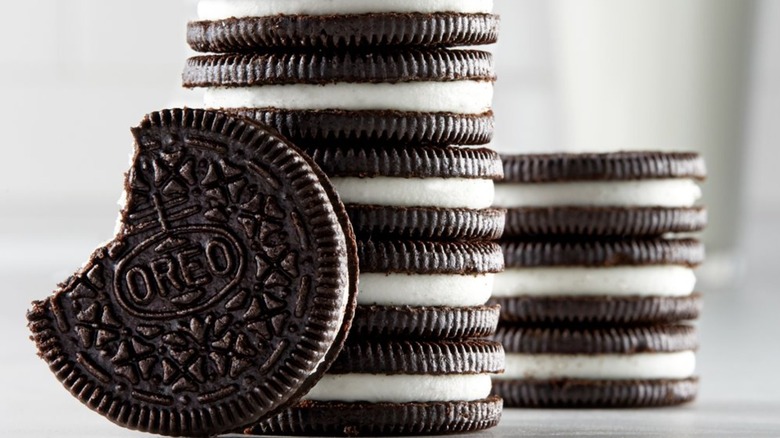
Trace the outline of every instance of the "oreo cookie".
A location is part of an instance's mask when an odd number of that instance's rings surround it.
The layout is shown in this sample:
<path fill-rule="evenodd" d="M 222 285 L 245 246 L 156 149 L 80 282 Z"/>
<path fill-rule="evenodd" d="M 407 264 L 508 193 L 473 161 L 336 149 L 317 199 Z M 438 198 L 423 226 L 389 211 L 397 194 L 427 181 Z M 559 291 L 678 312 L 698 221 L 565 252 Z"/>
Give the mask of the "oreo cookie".
<path fill-rule="evenodd" d="M 421 339 L 438 340 L 488 337 L 495 333 L 499 320 L 500 309 L 498 305 L 488 306 L 455 307 L 449 306 L 392 306 L 362 305 L 357 307 L 350 334 L 351 338 L 388 339 Z"/>
<path fill-rule="evenodd" d="M 430 113 L 390 110 L 343 110 L 335 109 L 313 110 L 291 110 L 275 108 L 229 108 L 222 111 L 241 117 L 246 118 L 271 127 L 287 138 L 302 146 L 326 146 L 335 144 L 368 145 L 429 145 L 436 146 L 459 145 L 481 145 L 489 143 L 493 137 L 494 129 L 494 116 L 492 110 L 479 114 Z"/>
<path fill-rule="evenodd" d="M 414 82 L 448 82 L 471 81 L 492 83 L 496 79 L 492 55 L 488 52 L 473 50 L 440 50 L 425 51 L 409 49 L 371 52 L 274 52 L 239 55 L 206 55 L 189 58 L 182 77 L 184 86 L 190 88 L 222 87 L 227 88 L 272 86 L 277 85 L 324 85 L 340 83 L 355 84 L 394 84 Z"/>
<path fill-rule="evenodd" d="M 579 266 L 595 268 L 607 268 L 619 266 L 666 265 L 677 265 L 691 268 L 700 265 L 704 259 L 704 246 L 699 240 L 690 238 L 666 239 L 602 240 L 598 241 L 582 240 L 510 241 L 501 243 L 504 253 L 506 266 L 516 268 L 551 267 L 568 267 Z"/>
<path fill-rule="evenodd" d="M 472 375 L 501 373 L 504 368 L 504 349 L 499 342 L 481 340 L 435 341 L 425 342 L 393 340 L 349 340 L 327 372 L 331 375 L 350 374 L 415 375 Z"/>
<path fill-rule="evenodd" d="M 548 325 L 564 323 L 578 325 L 629 324 L 627 325 L 667 323 L 694 320 L 699 317 L 703 306 L 702 296 L 698 293 L 682 296 L 613 296 L 609 295 L 575 296 L 568 295 L 560 296 L 539 296 L 525 295 L 513 297 L 493 297 L 490 302 L 501 307 L 501 320 L 510 323 L 518 323 L 540 325 Z"/>
<path fill-rule="evenodd" d="M 364 239 L 390 239 L 397 238 L 404 239 L 437 241 L 441 240 L 462 241 L 496 240 L 501 237 L 504 230 L 506 210 L 491 208 L 482 209 L 419 207 L 393 207 L 374 205 L 351 204 L 346 207 L 356 235 Z"/>
<path fill-rule="evenodd" d="M 662 325 L 627 327 L 545 327 L 501 326 L 492 338 L 503 345 L 508 353 L 539 355 L 551 354 L 568 356 L 618 354 L 625 355 L 651 353 L 668 353 L 684 351 L 695 351 L 698 347 L 698 335 L 695 327 L 678 323 L 677 325 Z M 546 370 L 552 373 L 556 370 Z"/>
<path fill-rule="evenodd" d="M 680 404 L 693 400 L 697 394 L 698 378 L 694 375 L 695 357 L 698 341 L 695 328 L 683 325 L 657 325 L 644 327 L 566 328 L 501 327 L 494 338 L 503 344 L 507 352 L 505 373 L 493 382 L 493 393 L 505 398 L 508 407 L 642 407 Z"/>
<path fill-rule="evenodd" d="M 351 336 L 357 338 L 373 336 L 388 338 L 394 336 L 412 339 L 458 338 L 487 335 L 494 331 L 498 320 L 498 307 L 485 305 L 491 295 L 495 273 L 504 269 L 501 249 L 497 244 L 486 242 L 471 242 L 380 241 L 368 240 L 357 243 L 361 270 L 357 314 Z"/>
<path fill-rule="evenodd" d="M 361 239 L 378 238 L 429 240 L 492 240 L 499 237 L 503 229 L 504 210 L 490 208 L 494 188 L 492 180 L 503 175 L 499 155 L 488 149 L 435 148 L 418 146 L 370 148 L 358 147 L 325 147 L 307 148 L 306 152 L 315 160 L 331 179 L 346 206 L 356 233 Z"/>
<path fill-rule="evenodd" d="M 220 52 L 231 53 L 284 48 L 322 48 L 331 49 L 412 46 L 418 47 L 465 46 L 492 44 L 497 41 L 499 18 L 494 14 L 458 14 L 452 13 L 420 14 L 376 13 L 374 14 L 310 16 L 286 16 L 282 15 L 261 17 L 227 18 L 222 20 L 189 22 L 187 32 L 187 40 L 191 48 L 200 52 Z"/>
<path fill-rule="evenodd" d="M 526 380 L 496 380 L 493 384 L 493 392 L 501 395 L 507 407 L 540 408 L 618 408 L 670 406 L 688 403 L 694 400 L 698 393 L 699 381 L 697 377 L 682 379 L 666 379 L 602 380 L 574 379 Z"/>
<path fill-rule="evenodd" d="M 496 43 L 498 34 L 498 17 L 491 14 L 492 2 L 439 2 L 435 5 L 378 1 L 326 3 L 319 1 L 296 0 L 265 5 L 260 2 L 252 5 L 213 0 L 200 2 L 199 8 L 199 20 L 188 24 L 187 41 L 194 50 L 205 52 L 229 52 L 262 51 L 283 49 L 359 49 L 381 47 L 415 46 L 420 47 L 468 46 Z"/>
<path fill-rule="evenodd" d="M 706 178 L 706 165 L 703 159 L 697 152 L 625 151 L 624 152 L 594 153 L 507 155 L 503 156 L 505 173 L 505 181 L 520 183 L 538 183 L 572 181 L 619 181 L 653 179 L 670 179 L 689 178 L 701 181 Z"/>
<path fill-rule="evenodd" d="M 563 206 L 559 207 L 525 207 L 508 209 L 503 236 L 510 238 L 540 238 L 546 236 L 586 236 L 594 238 L 627 237 L 653 238 L 668 233 L 689 233 L 701 231 L 707 226 L 707 212 L 705 208 L 696 206 L 692 207 L 667 208 L 659 207 L 588 207 Z"/>
<path fill-rule="evenodd" d="M 150 114 L 133 132 L 136 139 L 135 155 L 125 183 L 127 197 L 116 239 L 94 252 L 88 262 L 45 300 L 35 302 L 27 317 L 39 354 L 62 384 L 84 404 L 117 424 L 131 429 L 172 436 L 211 436 L 240 428 L 298 401 L 313 386 L 336 357 L 346 337 L 356 303 L 357 281 L 357 253 L 347 216 L 327 178 L 307 156 L 266 128 L 218 113 L 200 110 L 168 110 Z"/>
<path fill-rule="evenodd" d="M 348 344 L 323 380 L 297 405 L 270 419 L 260 422 L 244 431 L 249 434 L 375 435 L 390 435 L 416 433 L 438 433 L 458 431 L 474 431 L 494 426 L 500 418 L 501 400 L 488 395 L 491 389 L 490 375 L 502 371 L 504 354 L 500 344 L 486 341 L 441 342 L 364 341 Z"/>
<path fill-rule="evenodd" d="M 698 154 L 679 152 L 618 152 L 614 153 L 588 154 L 503 155 L 505 176 L 496 188 L 496 205 L 509 209 L 504 236 L 508 237 L 529 238 L 544 236 L 625 237 L 652 237 L 672 233 L 686 233 L 700 231 L 707 225 L 706 209 L 694 205 L 702 194 L 697 182 L 706 178 L 706 169 L 703 159 Z"/>
<path fill-rule="evenodd" d="M 399 142 L 406 140 L 418 144 L 483 144 L 491 140 L 493 119 L 491 105 L 495 77 L 492 55 L 486 52 L 471 50 L 393 51 L 379 52 L 268 53 L 249 55 L 220 55 L 196 57 L 189 60 L 184 73 L 184 87 L 206 87 L 205 102 L 206 107 L 220 108 L 267 124 L 300 145 L 324 145 L 336 140 L 361 142 L 376 141 Z"/>
<path fill-rule="evenodd" d="M 501 418 L 503 402 L 499 397 L 492 396 L 481 400 L 471 401 L 391 403 L 352 403 L 304 401 L 284 411 L 273 418 L 247 429 L 244 433 L 256 435 L 344 436 L 383 436 L 434 435 L 473 432 L 489 429 L 497 426 Z"/>
<path fill-rule="evenodd" d="M 632 240 L 562 240 L 502 242 L 507 270 L 496 276 L 491 302 L 502 306 L 502 319 L 509 322 L 532 324 L 621 324 L 667 323 L 698 318 L 702 306 L 700 294 L 694 292 L 696 279 L 693 269 L 705 259 L 703 245 L 696 239 L 636 239 Z"/>
<path fill-rule="evenodd" d="M 489 242 L 439 242 L 417 241 L 380 241 L 368 240 L 358 242 L 358 254 L 361 273 L 369 273 L 419 275 L 447 274 L 456 275 L 468 275 L 493 274 L 503 271 L 504 267 L 503 254 L 501 247 L 497 243 Z"/>

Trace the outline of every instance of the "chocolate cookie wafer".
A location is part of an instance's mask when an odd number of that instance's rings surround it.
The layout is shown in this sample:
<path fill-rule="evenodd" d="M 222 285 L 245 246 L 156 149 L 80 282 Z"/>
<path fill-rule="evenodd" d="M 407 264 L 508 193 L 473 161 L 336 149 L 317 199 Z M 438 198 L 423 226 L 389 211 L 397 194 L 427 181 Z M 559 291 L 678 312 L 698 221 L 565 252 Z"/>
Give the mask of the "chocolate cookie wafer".
<path fill-rule="evenodd" d="M 184 86 L 206 88 L 205 106 L 219 108 L 269 125 L 298 145 L 329 145 L 349 143 L 372 144 L 382 143 L 451 145 L 456 144 L 476 145 L 488 143 L 492 137 L 493 123 L 491 104 L 495 77 L 492 56 L 486 52 L 472 50 L 388 51 L 378 52 L 271 53 L 248 55 L 220 55 L 195 57 L 189 60 L 184 73 Z"/>
<path fill-rule="evenodd" d="M 694 327 L 682 325 L 659 325 L 646 327 L 583 328 L 541 328 L 501 327 L 494 338 L 503 344 L 507 352 L 505 373 L 495 378 L 493 385 L 494 394 L 503 397 L 507 406 L 520 407 L 641 407 L 681 404 L 693 400 L 697 394 L 698 380 L 695 376 L 695 351 L 699 345 Z"/>
<path fill-rule="evenodd" d="M 494 118 L 492 110 L 481 114 L 436 113 L 390 110 L 347 110 L 333 109 L 311 110 L 294 110 L 274 108 L 236 108 L 223 110 L 235 115 L 253 120 L 272 127 L 288 138 L 293 139 L 298 145 L 331 145 L 335 144 L 388 145 L 396 144 L 409 145 L 479 145 L 489 143 L 493 136 L 494 128 Z"/>
<path fill-rule="evenodd" d="M 500 306 L 494 305 L 459 307 L 454 306 L 362 305 L 357 308 L 350 335 L 354 338 L 421 339 L 439 340 L 450 339 L 480 338 L 492 335 L 495 331 L 499 322 Z"/>
<path fill-rule="evenodd" d="M 44 301 L 35 302 L 27 318 L 40 355 L 63 385 L 84 404 L 117 424 L 132 429 L 171 436 L 211 436 L 240 428 L 297 401 L 313 386 L 336 357 L 346 337 L 356 303 L 357 283 L 357 253 L 347 215 L 326 177 L 307 156 L 265 128 L 215 112 L 196 110 L 168 110 L 151 114 L 133 132 L 136 139 L 135 155 L 125 183 L 126 201 L 116 238 L 93 253 L 89 261 Z"/>
<path fill-rule="evenodd" d="M 423 338 L 481 336 L 494 332 L 497 321 L 497 306 L 484 306 L 490 297 L 495 274 L 503 269 L 503 259 L 500 248 L 496 243 L 478 242 L 471 243 L 457 242 L 381 241 L 368 240 L 357 243 L 360 263 L 360 289 L 356 318 L 350 333 L 350 337 L 392 337 Z"/>
<path fill-rule="evenodd" d="M 505 179 L 496 186 L 496 206 L 509 208 L 504 236 L 527 238 L 546 236 L 576 236 L 599 237 L 619 236 L 650 237 L 671 233 L 685 233 L 703 230 L 707 221 L 706 209 L 695 205 L 702 192 L 696 183 L 706 177 L 704 160 L 697 153 L 667 152 L 618 152 L 595 154 L 504 155 Z"/>
<path fill-rule="evenodd" d="M 488 149 L 443 148 L 412 146 L 370 148 L 333 146 L 304 149 L 330 178 L 347 208 L 354 229 L 359 238 L 387 238 L 423 240 L 493 240 L 499 237 L 503 228 L 504 210 L 490 208 L 494 189 L 492 181 L 503 173 L 498 153 Z"/>
<path fill-rule="evenodd" d="M 358 0 L 350 1 L 290 0 L 271 2 L 258 0 L 250 1 L 201 0 L 198 6 L 199 20 L 188 24 L 187 40 L 193 49 L 204 52 L 233 52 L 306 49 L 357 49 L 399 46 L 453 47 L 496 43 L 498 34 L 498 17 L 492 14 L 493 0 L 446 0 L 419 2 L 403 0 Z"/>
<path fill-rule="evenodd" d="M 696 280 L 693 268 L 702 262 L 704 257 L 703 245 L 696 239 L 652 239 L 648 240 L 556 241 L 525 241 L 503 242 L 506 271 L 496 276 L 492 302 L 502 305 L 502 318 L 508 321 L 531 323 L 569 322 L 580 323 L 648 323 L 667 322 L 696 319 L 701 308 L 701 296 L 693 291 Z"/>
<path fill-rule="evenodd" d="M 368 341 L 355 343 L 349 342 L 326 376 L 309 393 L 302 402 L 270 419 L 258 423 L 245 431 L 252 434 L 341 435 L 351 436 L 427 434 L 474 431 L 495 426 L 500 418 L 501 402 L 499 398 L 489 396 L 491 388 L 491 375 L 500 372 L 504 366 L 504 355 L 500 343 L 485 341 L 441 342 Z"/>

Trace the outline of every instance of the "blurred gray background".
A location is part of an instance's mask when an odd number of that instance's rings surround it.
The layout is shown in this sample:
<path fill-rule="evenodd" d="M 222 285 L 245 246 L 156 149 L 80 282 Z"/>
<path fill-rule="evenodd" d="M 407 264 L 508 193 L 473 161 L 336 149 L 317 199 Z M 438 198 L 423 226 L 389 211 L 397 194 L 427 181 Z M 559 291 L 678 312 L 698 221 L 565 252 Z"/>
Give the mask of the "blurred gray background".
<path fill-rule="evenodd" d="M 496 49 L 499 78 L 495 102 L 498 124 L 494 147 L 503 152 L 650 148 L 703 150 L 709 160 L 712 176 L 705 187 L 714 225 L 707 238 L 713 261 L 707 283 L 699 369 L 704 379 L 699 405 L 677 412 L 679 421 L 666 424 L 663 416 L 639 417 L 636 429 L 648 422 L 650 430 L 718 424 L 735 408 L 780 411 L 780 361 L 775 349 L 780 332 L 775 309 L 780 308 L 780 295 L 775 278 L 780 240 L 780 170 L 780 0 L 496 0 L 496 11 L 503 15 L 501 42 Z M 0 36 L 5 51 L 0 59 L 0 129 L 3 154 L 0 160 L 0 275 L 5 303 L 0 308 L 0 367 L 0 435 L 105 436 L 104 431 L 122 435 L 68 398 L 37 359 L 24 329 L 24 312 L 32 299 L 43 297 L 84 261 L 93 248 L 112 236 L 119 195 L 133 142 L 128 130 L 147 112 L 170 106 L 200 106 L 200 94 L 179 89 L 180 72 L 189 51 L 185 43 L 185 23 L 194 16 L 195 0 L 26 0 L 4 4 Z M 53 414 L 45 423 L 30 420 L 34 406 Z M 780 425 L 766 416 L 750 420 L 778 430 Z M 556 418 L 550 424 L 566 424 L 566 419 Z"/>
<path fill-rule="evenodd" d="M 780 209 L 779 177 L 774 168 L 780 156 L 774 140 L 780 136 L 780 125 L 774 121 L 780 112 L 780 1 L 687 0 L 599 0 L 496 0 L 496 10 L 503 15 L 501 42 L 496 49 L 499 78 L 495 103 L 498 121 L 495 148 L 503 152 L 649 148 L 705 150 L 713 175 L 705 190 L 714 211 L 710 250 L 732 247 L 741 229 L 735 223 L 737 210 L 742 218 Z M 149 111 L 172 105 L 200 105 L 200 94 L 179 89 L 179 77 L 184 60 L 190 53 L 184 41 L 186 21 L 194 16 L 195 0 L 133 1 L 69 0 L 29 0 L 6 7 L 0 38 L 7 43 L 0 64 L 4 158 L 0 163 L 0 205 L 3 223 L 0 246 L 10 245 L 26 233 L 42 233 L 37 222 L 13 221 L 18 216 L 46 217 L 70 206 L 81 205 L 102 218 L 91 231 L 96 242 L 111 236 L 111 219 L 132 144 L 127 130 Z M 20 255 L 3 252 L 0 260 L 21 262 Z"/>

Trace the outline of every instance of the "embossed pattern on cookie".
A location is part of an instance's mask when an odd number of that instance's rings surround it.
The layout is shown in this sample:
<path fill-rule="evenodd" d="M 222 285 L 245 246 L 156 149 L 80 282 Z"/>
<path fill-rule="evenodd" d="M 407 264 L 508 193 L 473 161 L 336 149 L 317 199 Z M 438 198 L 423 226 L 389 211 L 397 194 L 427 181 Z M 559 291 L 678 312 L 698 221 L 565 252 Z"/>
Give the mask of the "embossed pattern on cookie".
<path fill-rule="evenodd" d="M 313 385 L 339 351 L 354 313 L 356 290 L 356 249 L 345 211 L 319 169 L 295 148 L 257 125 L 212 112 L 197 110 L 170 110 L 149 115 L 134 132 L 137 148 L 125 185 L 127 197 L 118 234 L 112 242 L 94 252 L 83 269 L 64 282 L 50 298 L 34 303 L 27 319 L 40 355 L 67 389 L 87 406 L 123 427 L 172 436 L 207 436 L 234 430 L 294 402 Z"/>

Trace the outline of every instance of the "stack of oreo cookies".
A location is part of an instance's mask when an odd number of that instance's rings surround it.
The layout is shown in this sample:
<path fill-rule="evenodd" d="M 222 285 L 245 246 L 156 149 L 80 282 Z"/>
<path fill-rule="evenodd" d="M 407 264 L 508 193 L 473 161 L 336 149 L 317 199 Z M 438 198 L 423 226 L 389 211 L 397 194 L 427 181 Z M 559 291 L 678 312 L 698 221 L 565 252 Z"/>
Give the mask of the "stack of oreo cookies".
<path fill-rule="evenodd" d="M 500 343 L 485 338 L 495 333 L 499 315 L 498 306 L 488 304 L 495 274 L 503 270 L 503 254 L 497 242 L 505 223 L 505 211 L 493 208 L 494 181 L 504 175 L 499 155 L 480 146 L 491 141 L 493 126 L 492 99 L 495 76 L 491 53 L 467 48 L 496 42 L 498 19 L 492 12 L 492 0 L 443 0 L 432 2 L 397 0 L 242 0 L 200 0 L 198 21 L 189 24 L 188 41 L 193 49 L 211 54 L 190 58 L 184 71 L 184 86 L 205 89 L 205 106 L 261 123 L 277 131 L 308 154 L 327 175 L 347 209 L 357 239 L 360 270 L 358 305 L 347 344 L 325 376 L 298 404 L 246 430 L 257 434 L 376 435 L 444 433 L 485 429 L 498 423 L 503 401 L 491 394 L 491 375 L 503 370 L 504 353 Z"/>
<path fill-rule="evenodd" d="M 503 397 L 508 407 L 636 407 L 680 404 L 694 399 L 698 382 L 695 372 L 696 329 L 686 323 L 699 317 L 702 297 L 694 291 L 695 277 L 693 269 L 704 260 L 703 245 L 689 234 L 702 230 L 706 223 L 706 211 L 695 203 L 702 194 L 697 183 L 706 175 L 703 159 L 695 153 L 655 152 L 622 152 L 597 154 L 504 155 L 505 179 L 496 186 L 496 205 L 508 209 L 507 222 L 502 242 L 507 270 L 497 276 L 492 302 L 502 305 L 501 322 L 496 337 L 507 350 L 506 373 L 494 382 L 494 393 Z"/>

